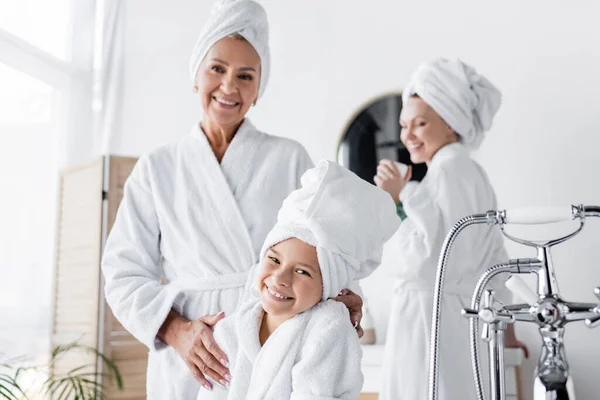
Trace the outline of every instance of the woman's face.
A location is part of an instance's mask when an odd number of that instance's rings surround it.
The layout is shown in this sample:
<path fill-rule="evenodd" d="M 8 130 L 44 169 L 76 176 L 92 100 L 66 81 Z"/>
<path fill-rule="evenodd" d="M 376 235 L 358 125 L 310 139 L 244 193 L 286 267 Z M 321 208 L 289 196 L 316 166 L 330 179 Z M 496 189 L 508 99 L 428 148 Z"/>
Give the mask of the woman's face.
<path fill-rule="evenodd" d="M 323 283 L 317 256 L 316 248 L 292 237 L 271 247 L 266 253 L 261 263 L 258 275 L 258 287 L 262 306 L 267 314 L 286 320 L 313 307 L 321 300 Z"/>
<path fill-rule="evenodd" d="M 222 127 L 235 126 L 240 124 L 251 105 L 257 100 L 260 80 L 260 58 L 250 43 L 244 40 L 227 37 L 220 40 L 213 45 L 202 62 L 197 73 L 195 90 L 201 95 L 204 118 Z"/>
<path fill-rule="evenodd" d="M 436 153 L 439 149 L 446 145 L 457 141 L 457 135 L 433 109 L 424 101 L 419 97 L 412 96 L 408 99 L 403 106 L 400 117 L 401 133 L 401 140 L 410 153 L 411 161 L 416 164 L 423 163 L 429 164 Z"/>

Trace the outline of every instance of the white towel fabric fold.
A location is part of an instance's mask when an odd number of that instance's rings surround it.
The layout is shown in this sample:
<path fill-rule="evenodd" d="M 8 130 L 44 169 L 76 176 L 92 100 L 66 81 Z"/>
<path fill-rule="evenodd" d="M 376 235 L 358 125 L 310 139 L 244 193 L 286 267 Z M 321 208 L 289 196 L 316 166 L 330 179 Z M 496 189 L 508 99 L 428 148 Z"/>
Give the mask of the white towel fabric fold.
<path fill-rule="evenodd" d="M 323 278 L 323 299 L 334 297 L 352 281 L 366 277 L 380 264 L 383 245 L 399 227 L 400 221 L 396 214 L 393 201 L 387 193 L 361 179 L 357 175 L 333 162 L 323 160 L 314 168 L 306 172 L 301 178 L 302 188 L 292 192 L 284 202 L 278 214 L 278 222 L 267 236 L 261 252 L 261 260 L 269 247 L 289 238 L 297 238 L 317 248 L 317 254 Z"/>
<path fill-rule="evenodd" d="M 471 149 L 477 149 L 483 140 L 485 132 L 490 129 L 493 119 L 501 104 L 501 93 L 492 83 L 470 66 L 458 60 L 450 60 L 439 58 L 420 65 L 403 92 L 403 99 L 405 103 L 409 97 L 416 94 L 438 113 L 443 120 L 459 135 L 459 140 Z"/>
<path fill-rule="evenodd" d="M 212 8 L 210 17 L 197 41 L 190 59 L 190 74 L 192 85 L 194 85 L 198 68 L 211 47 L 218 41 L 232 34 L 237 33 L 246 39 L 255 49 L 261 59 L 261 72 L 259 90 L 259 97 L 263 94 L 270 74 L 270 54 L 268 42 L 269 38 L 268 20 L 264 8 L 257 2 L 250 0 L 218 0 Z"/>

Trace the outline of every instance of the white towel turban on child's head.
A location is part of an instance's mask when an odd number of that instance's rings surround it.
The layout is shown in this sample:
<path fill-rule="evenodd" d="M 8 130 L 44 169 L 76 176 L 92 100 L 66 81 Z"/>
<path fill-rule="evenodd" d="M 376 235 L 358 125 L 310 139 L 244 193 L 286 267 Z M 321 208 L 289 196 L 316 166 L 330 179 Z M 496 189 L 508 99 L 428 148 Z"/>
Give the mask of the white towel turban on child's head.
<path fill-rule="evenodd" d="M 475 69 L 459 60 L 450 60 L 439 58 L 420 65 L 403 92 L 403 99 L 405 103 L 414 93 L 424 100 L 459 136 L 460 142 L 472 149 L 477 149 L 483 140 L 485 132 L 491 128 L 493 119 L 501 104 L 501 93 L 494 85 L 483 76 L 478 74 Z"/>
<path fill-rule="evenodd" d="M 361 179 L 357 175 L 333 162 L 323 160 L 314 168 L 307 171 L 301 178 L 302 187 L 288 195 L 279 212 L 277 223 L 267 236 L 261 252 L 261 260 L 269 248 L 278 243 L 291 238 L 297 238 L 317 248 L 317 254 L 323 280 L 323 300 L 334 297 L 352 281 L 366 277 L 380 264 L 384 244 L 398 228 L 400 222 L 391 196 L 375 186 Z"/>
<path fill-rule="evenodd" d="M 199 66 L 212 46 L 218 41 L 230 35 L 237 33 L 246 39 L 255 49 L 261 60 L 261 68 L 259 92 L 259 98 L 263 93 L 268 81 L 270 70 L 269 32 L 266 12 L 260 4 L 251 0 L 217 0 L 211 11 L 209 18 L 202 32 L 197 41 L 190 59 L 190 73 L 192 85 L 194 85 Z"/>

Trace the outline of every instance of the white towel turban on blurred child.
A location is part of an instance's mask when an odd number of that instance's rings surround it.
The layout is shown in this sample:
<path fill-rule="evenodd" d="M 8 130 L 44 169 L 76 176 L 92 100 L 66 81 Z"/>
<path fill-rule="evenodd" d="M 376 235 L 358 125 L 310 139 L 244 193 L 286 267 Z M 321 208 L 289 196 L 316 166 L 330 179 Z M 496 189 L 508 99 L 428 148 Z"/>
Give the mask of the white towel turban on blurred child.
<path fill-rule="evenodd" d="M 278 214 L 278 221 L 267 237 L 261 252 L 261 260 L 270 247 L 289 238 L 296 238 L 316 247 L 318 259 L 323 279 L 323 300 L 334 297 L 352 281 L 367 277 L 380 263 L 384 244 L 399 227 L 400 221 L 396 214 L 394 202 L 389 194 L 361 179 L 357 175 L 333 162 L 323 160 L 314 168 L 307 171 L 301 178 L 302 187 L 289 195 L 284 202 Z"/>
<path fill-rule="evenodd" d="M 257 2 L 250 0 L 218 0 L 213 7 L 207 22 L 195 45 L 190 61 L 190 75 L 193 86 L 200 65 L 211 47 L 218 41 L 228 36 L 236 33 L 242 36 L 253 46 L 260 58 L 261 62 L 259 97 L 263 94 L 268 81 L 270 70 L 269 33 L 267 16 L 263 7 Z"/>
<path fill-rule="evenodd" d="M 501 104 L 501 93 L 494 85 L 483 76 L 478 74 L 475 69 L 459 60 L 450 60 L 439 58 L 419 66 L 402 94 L 405 103 L 410 96 L 415 94 L 424 100 L 459 136 L 459 141 L 471 149 L 477 149 L 483 140 L 485 132 L 490 129 L 493 119 Z"/>

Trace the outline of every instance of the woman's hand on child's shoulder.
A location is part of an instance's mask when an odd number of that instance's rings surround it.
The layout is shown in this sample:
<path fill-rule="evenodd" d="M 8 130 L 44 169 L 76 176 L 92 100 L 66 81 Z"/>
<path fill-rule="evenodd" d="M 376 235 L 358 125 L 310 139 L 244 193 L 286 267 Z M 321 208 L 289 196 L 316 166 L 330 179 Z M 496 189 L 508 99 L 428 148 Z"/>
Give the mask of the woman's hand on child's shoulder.
<path fill-rule="evenodd" d="M 348 289 L 343 289 L 337 297 L 333 298 L 333 300 L 338 301 L 344 304 L 348 309 L 350 315 L 350 319 L 352 324 L 355 328 L 360 339 L 363 336 L 364 332 L 360 324 L 362 317 L 362 313 L 363 301 L 361 297 Z"/>

